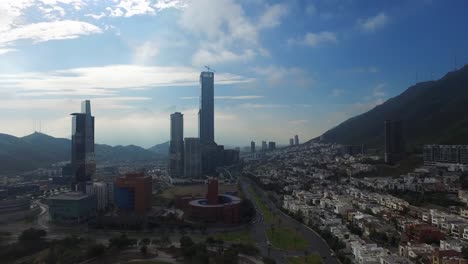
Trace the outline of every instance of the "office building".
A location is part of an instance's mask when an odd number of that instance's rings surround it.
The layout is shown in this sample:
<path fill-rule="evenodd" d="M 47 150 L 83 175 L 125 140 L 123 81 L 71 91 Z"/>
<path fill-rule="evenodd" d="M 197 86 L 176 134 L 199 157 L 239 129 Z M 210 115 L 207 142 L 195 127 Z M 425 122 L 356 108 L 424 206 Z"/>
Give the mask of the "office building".
<path fill-rule="evenodd" d="M 52 222 L 72 224 L 73 223 L 80 223 L 86 221 L 95 217 L 96 213 L 96 199 L 94 195 L 90 195 L 80 192 L 70 192 L 50 197 L 46 200 L 49 207 L 49 212 L 50 218 Z"/>
<path fill-rule="evenodd" d="M 91 182 L 86 185 L 86 194 L 93 195 L 95 196 L 96 202 L 96 207 L 98 211 L 104 211 L 108 208 L 109 204 L 108 187 L 105 182 Z"/>
<path fill-rule="evenodd" d="M 226 149 L 228 150 L 224 150 L 224 166 L 228 166 L 236 164 L 239 162 L 239 157 L 240 151 L 231 149 Z"/>
<path fill-rule="evenodd" d="M 262 141 L 262 152 L 264 152 L 268 150 L 267 142 L 266 141 Z"/>
<path fill-rule="evenodd" d="M 386 120 L 384 126 L 385 150 L 385 162 L 388 164 L 394 164 L 400 161 L 404 157 L 405 151 L 405 146 L 402 127 L 402 120 Z"/>
<path fill-rule="evenodd" d="M 201 149 L 200 142 L 198 138 L 185 138 L 185 143 L 184 152 L 185 150 L 184 158 L 185 162 L 184 167 L 184 174 L 186 178 L 200 178 L 202 175 L 201 165 L 202 163 Z"/>
<path fill-rule="evenodd" d="M 251 153 L 255 153 L 256 151 L 255 146 L 255 142 L 253 141 L 251 141 Z"/>
<path fill-rule="evenodd" d="M 290 138 L 289 143 L 290 146 L 293 146 L 294 144 L 294 139 L 292 138 Z"/>
<path fill-rule="evenodd" d="M 182 178 L 184 175 L 184 153 L 183 130 L 183 114 L 177 112 L 171 115 L 171 120 L 170 131 L 171 135 L 170 139 L 169 156 L 169 172 L 172 178 Z"/>
<path fill-rule="evenodd" d="M 144 173 L 135 173 L 131 174 L 126 174 L 125 176 L 117 178 L 115 182 L 114 189 L 114 200 L 116 205 L 119 209 L 122 212 L 139 214 L 139 215 L 143 214 L 147 212 L 151 209 L 152 191 L 152 178 L 149 176 L 145 176 Z"/>
<path fill-rule="evenodd" d="M 203 72 L 200 74 L 201 96 L 200 102 L 199 117 L 199 137 L 201 145 L 208 145 L 215 144 L 214 135 L 214 72 Z"/>
<path fill-rule="evenodd" d="M 271 151 L 276 149 L 276 142 L 269 142 L 268 145 L 268 150 L 270 150 Z"/>
<path fill-rule="evenodd" d="M 423 149 L 423 157 L 425 165 L 448 164 L 461 164 L 465 165 L 468 164 L 468 145 L 425 145 Z"/>
<path fill-rule="evenodd" d="M 72 133 L 71 162 L 73 178 L 72 189 L 81 192 L 85 192 L 86 182 L 91 181 L 92 177 L 96 170 L 95 153 L 94 130 L 94 118 L 91 114 L 90 100 L 82 101 L 82 113 L 72 113 Z"/>
<path fill-rule="evenodd" d="M 298 135 L 295 135 L 294 139 L 295 141 L 295 145 L 299 145 L 299 139 Z"/>

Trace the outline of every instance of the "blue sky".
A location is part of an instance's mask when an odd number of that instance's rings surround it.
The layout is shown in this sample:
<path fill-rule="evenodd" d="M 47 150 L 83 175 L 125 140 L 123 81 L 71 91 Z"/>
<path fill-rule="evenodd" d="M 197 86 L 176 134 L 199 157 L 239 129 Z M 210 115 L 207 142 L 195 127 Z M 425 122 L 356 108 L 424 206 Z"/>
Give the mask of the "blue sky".
<path fill-rule="evenodd" d="M 41 128 L 42 132 L 59 137 L 70 137 L 71 121 L 69 114 L 80 110 L 80 100 L 91 99 L 96 122 L 96 142 L 110 144 L 134 144 L 146 147 L 166 141 L 169 136 L 169 114 L 180 110 L 185 116 L 185 137 L 197 136 L 198 80 L 199 73 L 207 64 L 215 69 L 215 126 L 216 140 L 219 144 L 248 145 L 250 141 L 273 140 L 285 145 L 297 133 L 302 141 L 313 138 L 350 117 L 364 112 L 400 93 L 415 82 L 439 78 L 449 71 L 468 62 L 468 36 L 466 32 L 468 4 L 464 1 L 420 0 L 373 1 L 341 0 L 295 0 L 287 1 L 241 0 L 1 0 L 0 5 L 0 102 L 0 132 L 23 136 Z"/>

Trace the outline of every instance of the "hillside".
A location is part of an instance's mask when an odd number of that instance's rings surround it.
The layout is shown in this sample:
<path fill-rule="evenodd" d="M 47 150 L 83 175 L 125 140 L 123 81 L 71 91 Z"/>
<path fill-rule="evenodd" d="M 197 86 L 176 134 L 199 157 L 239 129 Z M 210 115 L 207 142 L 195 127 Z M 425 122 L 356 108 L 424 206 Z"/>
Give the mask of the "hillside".
<path fill-rule="evenodd" d="M 154 146 L 148 149 L 149 150 L 160 155 L 164 156 L 168 156 L 169 146 L 169 141 L 162 143 Z"/>
<path fill-rule="evenodd" d="M 347 120 L 323 134 L 324 141 L 344 144 L 364 144 L 370 147 L 382 147 L 384 140 L 384 120 L 389 119 L 401 119 L 403 123 L 403 130 L 409 149 L 418 148 L 424 144 L 468 144 L 468 89 L 468 64 L 461 69 L 449 73 L 439 80 L 420 83 L 410 87 L 401 94 L 388 100 L 382 104 L 365 113 Z"/>
<path fill-rule="evenodd" d="M 10 174 L 23 172 L 35 169 L 40 167 L 44 167 L 56 162 L 70 160 L 71 144 L 70 139 L 56 138 L 37 132 L 30 135 L 20 138 L 5 134 L 0 134 L 0 175 L 5 174 Z M 114 146 L 96 144 L 96 158 L 97 162 L 110 161 L 139 161 L 160 159 L 163 157 L 156 153 L 137 146 Z"/>

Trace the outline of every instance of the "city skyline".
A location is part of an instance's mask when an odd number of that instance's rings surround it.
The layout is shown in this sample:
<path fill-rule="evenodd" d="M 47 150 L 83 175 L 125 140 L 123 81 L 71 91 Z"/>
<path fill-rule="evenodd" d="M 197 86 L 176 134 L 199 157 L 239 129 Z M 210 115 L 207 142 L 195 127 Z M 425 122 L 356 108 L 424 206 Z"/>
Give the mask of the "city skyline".
<path fill-rule="evenodd" d="M 364 112 L 401 92 L 415 82 L 439 78 L 444 73 L 468 62 L 467 44 L 468 38 L 459 34 L 457 26 L 466 22 L 463 13 L 467 4 L 459 0 L 445 6 L 443 1 L 397 1 L 389 3 L 370 3 L 311 1 L 230 1 L 190 1 L 127 1 L 107 2 L 34 0 L 30 1 L 2 1 L 0 7 L 5 19 L 0 22 L 0 94 L 4 99 L 0 104 L 1 122 L 11 124 L 0 132 L 20 136 L 31 134 L 35 129 L 34 123 L 41 123 L 41 131 L 52 136 L 70 138 L 68 115 L 78 102 L 88 98 L 94 102 L 93 113 L 100 119 L 96 128 L 96 142 L 113 145 L 137 145 L 145 147 L 168 141 L 169 113 L 183 112 L 188 121 L 185 125 L 187 137 L 196 137 L 198 133 L 198 75 L 206 64 L 216 69 L 215 125 L 216 141 L 229 145 L 245 145 L 252 140 L 259 142 L 266 139 L 286 144 L 291 135 L 299 134 L 303 142 L 318 136 L 348 118 Z M 199 17 L 194 15 L 208 6 L 214 11 L 212 17 Z M 434 40 L 441 45 L 428 45 Z"/>

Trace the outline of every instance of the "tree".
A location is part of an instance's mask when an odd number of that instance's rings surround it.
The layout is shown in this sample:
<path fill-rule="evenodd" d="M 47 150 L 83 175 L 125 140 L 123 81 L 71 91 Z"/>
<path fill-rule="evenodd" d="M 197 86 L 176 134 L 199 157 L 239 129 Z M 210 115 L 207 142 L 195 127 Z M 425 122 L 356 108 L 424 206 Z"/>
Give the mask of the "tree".
<path fill-rule="evenodd" d="M 150 239 L 148 238 L 143 238 L 141 242 L 144 244 L 142 245 L 146 245 L 145 246 L 150 244 Z"/>
<path fill-rule="evenodd" d="M 133 244 L 133 241 L 126 236 L 126 234 L 122 234 L 119 236 L 114 237 L 109 240 L 109 247 L 113 247 L 119 249 L 123 249 L 128 247 Z"/>
<path fill-rule="evenodd" d="M 44 237 L 47 235 L 46 231 L 41 229 L 30 228 L 28 229 L 23 231 L 19 237 L 18 240 L 22 243 L 34 243 L 42 241 L 43 237 Z"/>
<path fill-rule="evenodd" d="M 88 246 L 87 251 L 87 256 L 90 258 L 100 257 L 103 256 L 106 250 L 106 247 L 103 245 L 99 243 L 100 244 L 92 244 Z"/>
<path fill-rule="evenodd" d="M 148 246 L 144 245 L 140 247 L 140 251 L 143 256 L 147 256 L 146 255 L 148 251 L 147 247 Z"/>
<path fill-rule="evenodd" d="M 275 260 L 268 257 L 263 257 L 263 259 L 262 259 L 265 264 L 276 264 L 276 261 Z"/>
<path fill-rule="evenodd" d="M 462 254 L 464 259 L 468 259 L 468 247 L 466 246 L 465 245 L 462 249 Z"/>

